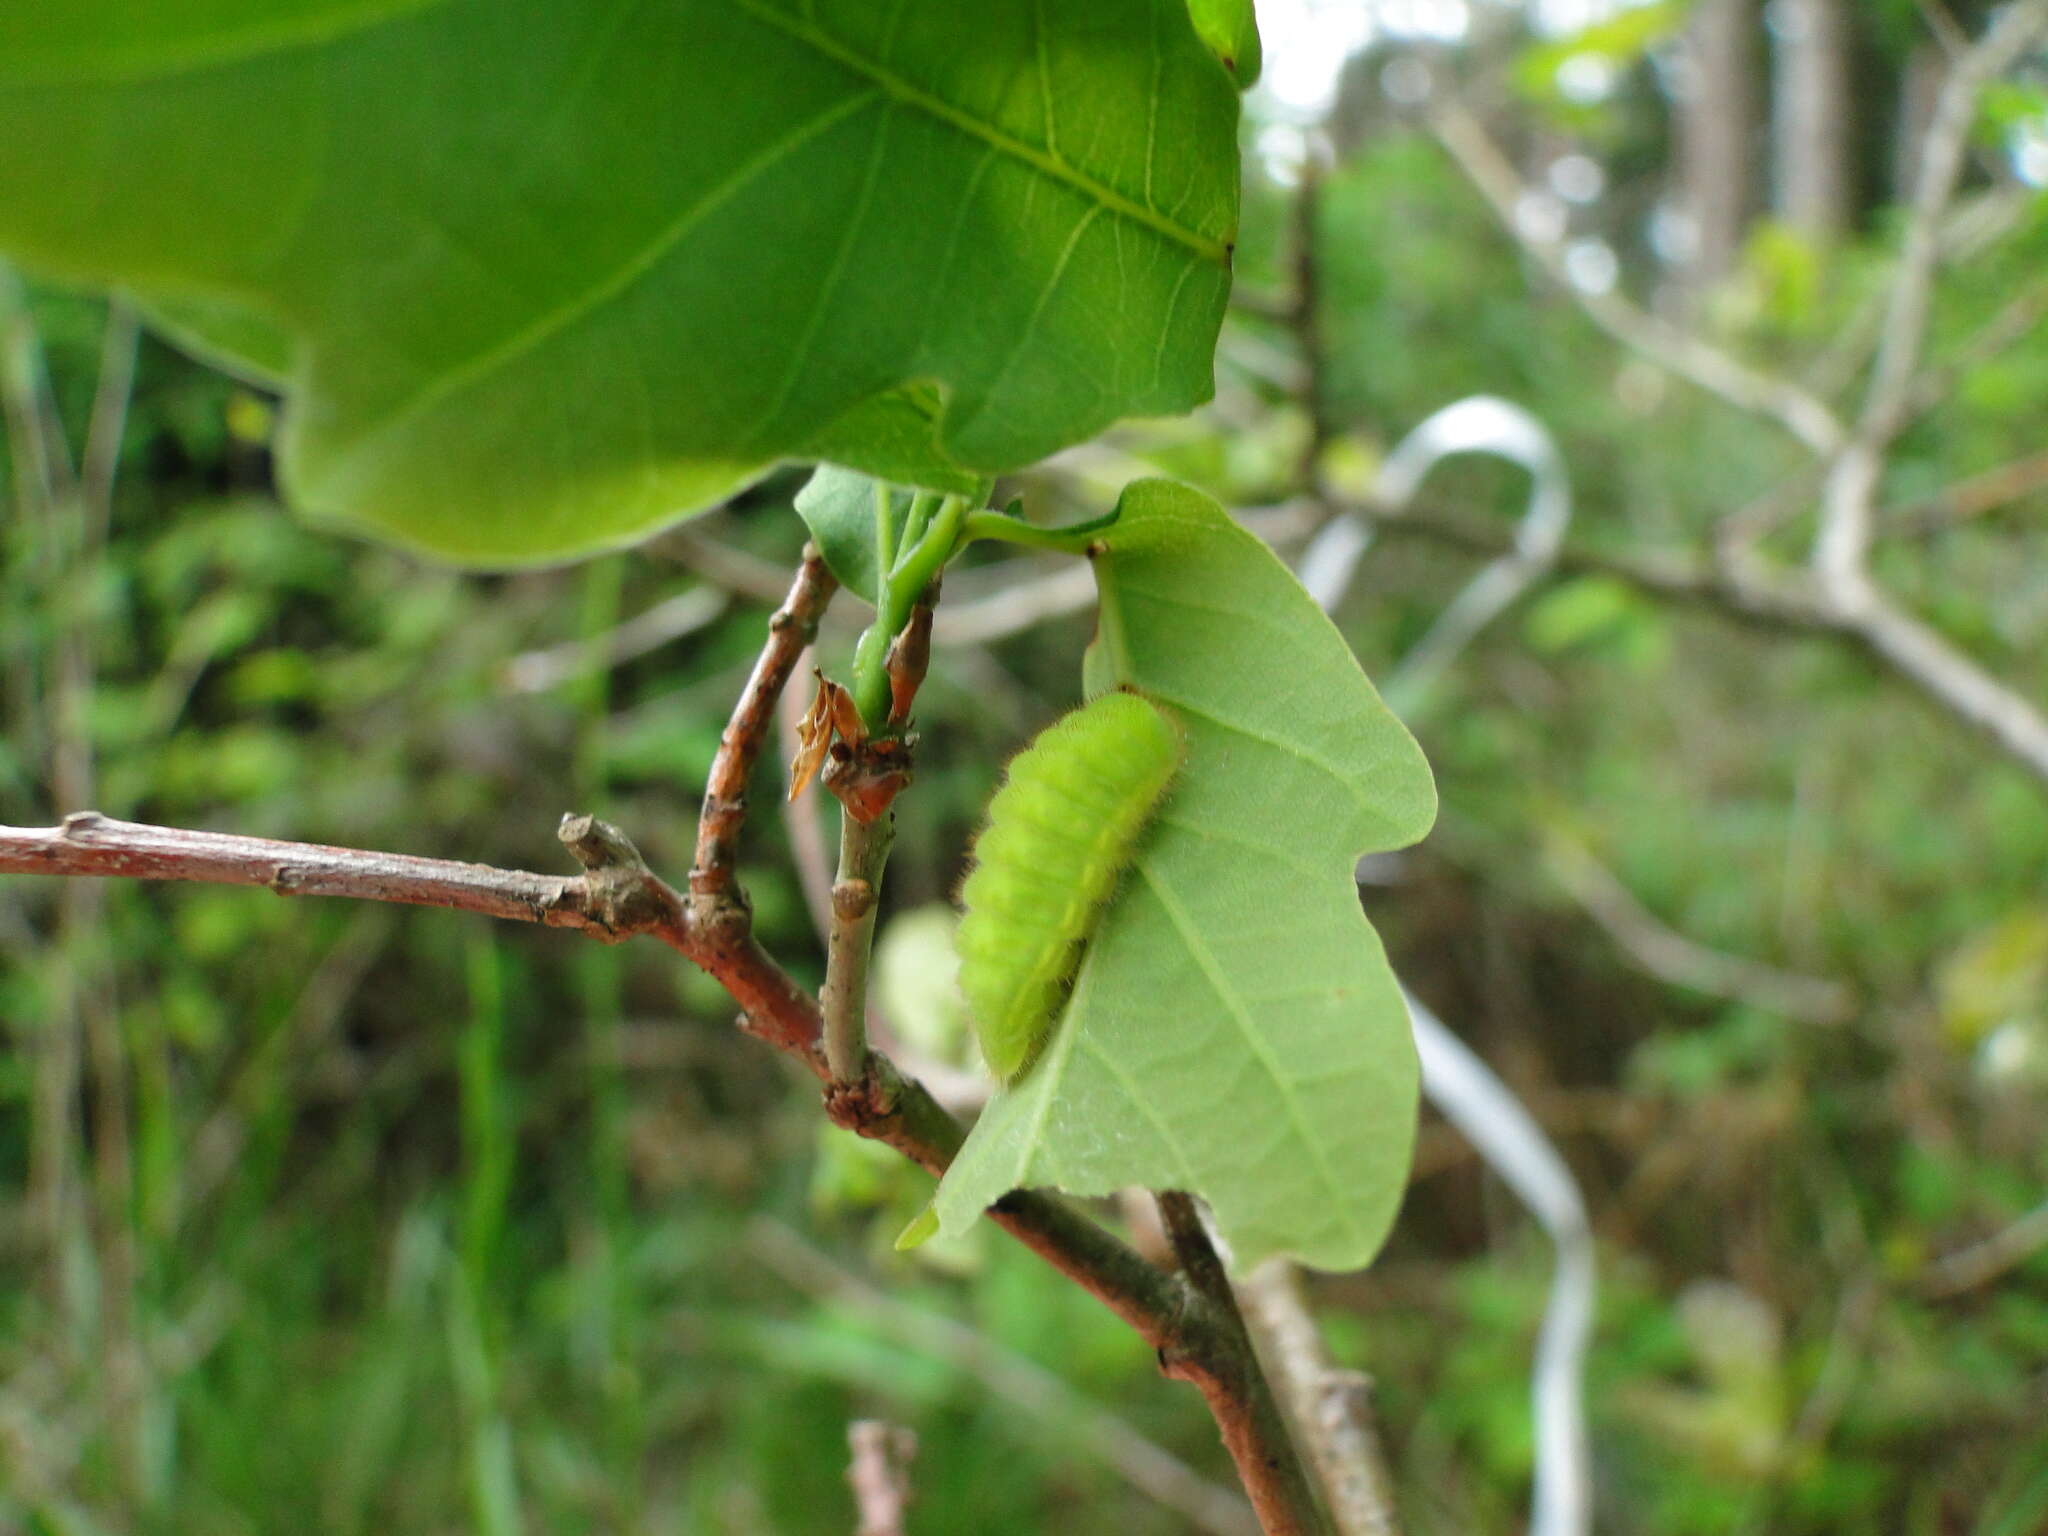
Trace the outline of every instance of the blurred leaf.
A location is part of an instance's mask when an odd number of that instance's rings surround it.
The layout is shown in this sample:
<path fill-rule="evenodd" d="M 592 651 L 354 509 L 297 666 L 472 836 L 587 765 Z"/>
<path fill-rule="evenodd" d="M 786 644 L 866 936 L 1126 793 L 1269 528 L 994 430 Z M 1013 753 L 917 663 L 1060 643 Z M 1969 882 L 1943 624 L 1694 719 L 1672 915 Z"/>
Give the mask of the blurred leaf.
<path fill-rule="evenodd" d="M 1944 1031 L 1956 1045 L 1971 1048 L 2002 1026 L 2013 1022 L 2038 1024 L 2048 1018 L 2048 907 L 2015 911 L 1968 941 L 1943 963 L 1936 977 L 1937 999 Z"/>
<path fill-rule="evenodd" d="M 1688 0 L 1655 0 L 1648 4 L 1631 6 L 1565 35 L 1529 46 L 1515 59 L 1512 77 L 1523 95 L 1538 101 L 1567 101 L 1558 84 L 1559 72 L 1576 59 L 1596 59 L 1616 71 L 1640 61 L 1651 48 L 1676 31 L 1684 20 Z"/>
<path fill-rule="evenodd" d="M 57 274 L 134 288 L 255 377 L 290 376 L 280 474 L 299 509 L 447 558 L 500 566 L 545 562 L 624 543 L 730 494 L 784 457 L 830 456 L 892 478 L 958 490 L 1093 434 L 1122 414 L 1185 410 L 1207 396 L 1237 223 L 1236 96 L 1175 0 L 998 0 L 965 13 L 947 0 L 815 11 L 792 0 L 698 0 L 622 12 L 541 0 L 364 8 L 337 0 L 232 0 L 195 10 L 142 0 L 81 0 L 59 8 L 15 8 L 0 25 L 0 245 Z"/>
<path fill-rule="evenodd" d="M 967 1056 L 967 1023 L 958 985 L 958 963 L 953 936 L 959 920 L 950 905 L 934 904 L 897 915 L 884 926 L 874 952 L 875 994 L 895 1033 L 928 1057 L 947 1063 L 961 1063 Z"/>

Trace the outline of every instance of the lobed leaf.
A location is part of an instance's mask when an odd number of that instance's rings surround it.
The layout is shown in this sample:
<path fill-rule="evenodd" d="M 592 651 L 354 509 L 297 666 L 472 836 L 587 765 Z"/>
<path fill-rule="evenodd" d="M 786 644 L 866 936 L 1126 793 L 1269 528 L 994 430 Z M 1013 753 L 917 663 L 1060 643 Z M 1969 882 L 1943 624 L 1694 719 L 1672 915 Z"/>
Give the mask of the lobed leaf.
<path fill-rule="evenodd" d="M 1359 907 L 1353 876 L 1356 858 L 1421 838 L 1435 815 L 1435 791 L 1418 746 L 1380 700 L 1340 636 L 1274 554 L 1201 493 L 1156 479 L 1131 485 L 1094 561 L 1101 594 L 1100 630 L 1086 667 L 1090 692 L 1127 684 L 1177 714 L 1188 734 L 1187 764 L 1091 941 L 1066 1011 L 1035 1067 L 991 1101 L 935 1196 L 943 1229 L 956 1232 L 1012 1188 L 1046 1186 L 1097 1196 L 1131 1185 L 1188 1190 L 1204 1197 L 1240 1269 L 1280 1253 L 1329 1270 L 1361 1267 L 1377 1252 L 1402 1196 L 1416 1122 L 1417 1068 L 1405 1007 L 1378 940 Z"/>

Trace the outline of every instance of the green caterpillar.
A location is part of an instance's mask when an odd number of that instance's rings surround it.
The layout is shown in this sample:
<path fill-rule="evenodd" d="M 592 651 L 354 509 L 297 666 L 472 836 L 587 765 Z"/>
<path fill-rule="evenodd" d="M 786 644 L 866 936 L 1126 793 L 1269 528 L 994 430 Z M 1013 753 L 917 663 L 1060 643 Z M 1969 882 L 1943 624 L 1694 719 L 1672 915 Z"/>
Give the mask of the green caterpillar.
<path fill-rule="evenodd" d="M 999 1080 L 1012 1081 L 1032 1063 L 1060 1013 L 1079 955 L 1143 830 L 1177 774 L 1185 752 L 1183 730 L 1164 710 L 1131 693 L 1113 692 L 1098 697 L 1054 723 L 1012 760 L 975 847 L 976 864 L 960 891 L 965 911 L 956 936 L 960 981 L 985 1059 Z"/>

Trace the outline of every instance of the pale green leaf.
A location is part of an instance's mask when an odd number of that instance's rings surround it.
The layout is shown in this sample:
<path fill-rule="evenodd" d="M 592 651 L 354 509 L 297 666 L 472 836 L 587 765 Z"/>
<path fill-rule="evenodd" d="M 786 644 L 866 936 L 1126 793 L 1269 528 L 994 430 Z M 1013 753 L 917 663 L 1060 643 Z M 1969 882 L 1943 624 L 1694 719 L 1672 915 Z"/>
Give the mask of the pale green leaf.
<path fill-rule="evenodd" d="M 846 590 L 873 606 L 878 598 L 879 570 L 876 536 L 877 496 L 889 496 L 895 526 L 901 529 L 911 495 L 868 476 L 834 465 L 821 465 L 795 498 L 794 505 L 831 572 Z"/>
<path fill-rule="evenodd" d="M 56 275 L 121 286 L 252 375 L 288 370 L 281 475 L 300 508 L 447 557 L 504 566 L 630 542 L 791 458 L 829 458 L 893 480 L 962 491 L 1132 414 L 1184 410 L 1207 396 L 1235 232 L 1237 99 L 1177 0 L 663 0 L 65 0 L 0 7 L 0 248 Z"/>
<path fill-rule="evenodd" d="M 1262 70 L 1262 45 L 1254 13 L 1254 0 L 1186 0 L 1197 32 L 1234 76 L 1240 90 L 1248 90 L 1255 84 Z"/>
<path fill-rule="evenodd" d="M 1434 819 L 1435 791 L 1418 746 L 1380 700 L 1339 635 L 1273 553 L 1200 493 L 1160 480 L 1131 485 L 1094 561 L 1102 597 L 1098 639 L 1087 664 L 1091 692 L 1126 683 L 1175 711 L 1189 732 L 1188 762 L 1090 943 L 1069 1006 L 1038 1064 L 990 1103 L 941 1185 L 936 1201 L 944 1229 L 956 1232 L 1011 1188 L 1049 1186 L 1094 1196 L 1132 1185 L 1190 1190 L 1206 1199 L 1241 1268 L 1280 1253 L 1329 1270 L 1363 1266 L 1378 1249 L 1402 1195 L 1416 1120 L 1417 1068 L 1405 1009 L 1377 938 L 1359 908 L 1352 872 L 1358 856 L 1416 841 Z"/>

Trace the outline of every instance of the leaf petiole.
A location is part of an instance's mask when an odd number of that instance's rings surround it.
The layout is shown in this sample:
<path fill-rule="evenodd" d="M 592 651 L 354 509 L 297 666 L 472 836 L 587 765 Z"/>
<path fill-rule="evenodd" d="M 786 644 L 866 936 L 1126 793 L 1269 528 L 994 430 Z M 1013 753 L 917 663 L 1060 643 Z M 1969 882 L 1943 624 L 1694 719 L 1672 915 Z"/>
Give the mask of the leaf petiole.
<path fill-rule="evenodd" d="M 1117 521 L 1118 511 L 1114 509 L 1106 514 L 1061 527 L 1045 527 L 1027 522 L 1013 513 L 990 510 L 977 511 L 968 516 L 963 526 L 963 542 L 984 539 L 1079 555 L 1086 554 L 1090 544 Z"/>
<path fill-rule="evenodd" d="M 874 509 L 877 570 L 889 571 L 895 562 L 898 539 L 895 518 L 894 497 L 890 487 L 884 482 L 873 482 L 872 495 Z"/>

